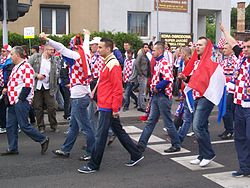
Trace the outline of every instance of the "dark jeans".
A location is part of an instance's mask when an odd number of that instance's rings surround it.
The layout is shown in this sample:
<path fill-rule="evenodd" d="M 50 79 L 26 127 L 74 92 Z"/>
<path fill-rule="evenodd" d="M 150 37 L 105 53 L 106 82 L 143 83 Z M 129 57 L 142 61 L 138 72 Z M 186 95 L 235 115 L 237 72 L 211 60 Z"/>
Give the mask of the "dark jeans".
<path fill-rule="evenodd" d="M 22 131 L 33 140 L 36 142 L 42 143 L 45 141 L 46 137 L 42 134 L 35 128 L 29 123 L 28 118 L 30 108 L 30 104 L 26 101 L 19 101 L 17 104 L 9 106 L 7 112 L 7 126 L 6 126 L 8 142 L 9 146 L 8 149 L 11 151 L 18 151 L 18 125 L 19 125 Z"/>
<path fill-rule="evenodd" d="M 64 101 L 64 117 L 66 120 L 69 116 L 70 118 L 71 113 L 70 115 L 70 107 L 71 109 L 70 104 L 70 91 L 67 87 L 63 86 L 60 86 L 60 91 L 63 97 Z"/>
<path fill-rule="evenodd" d="M 202 98 L 195 100 L 195 108 L 193 120 L 193 130 L 195 134 L 198 143 L 199 149 L 199 154 L 198 159 L 202 160 L 203 159 L 212 159 L 215 155 L 214 151 L 212 148 L 210 137 L 210 134 L 208 128 L 208 119 L 211 113 L 214 106 L 214 104 L 205 98 L 203 96 Z"/>
<path fill-rule="evenodd" d="M 235 106 L 233 102 L 233 94 L 229 93 L 227 94 L 226 105 L 226 113 L 223 117 L 224 126 L 225 130 L 229 132 L 233 132 L 234 131 L 234 127 L 233 123 L 234 119 L 234 110 Z"/>
<path fill-rule="evenodd" d="M 131 82 L 127 82 L 125 86 L 125 94 L 124 99 L 125 103 L 124 101 L 124 106 L 125 108 L 129 108 L 130 101 L 130 97 L 132 97 L 134 100 L 137 106 L 138 97 L 137 99 L 137 97 L 134 93 L 133 91 L 134 85 L 135 84 Z"/>
<path fill-rule="evenodd" d="M 108 135 L 108 131 L 110 126 L 115 134 L 118 138 L 120 142 L 126 150 L 130 153 L 131 159 L 132 160 L 137 160 L 141 157 L 141 153 L 138 149 L 136 145 L 122 127 L 121 123 L 119 118 L 113 118 L 112 116 L 112 112 L 99 111 L 99 122 L 98 129 L 96 135 L 96 140 L 94 149 L 92 153 L 92 157 L 88 165 L 90 167 L 93 169 L 99 169 L 102 159 L 106 145 Z"/>
<path fill-rule="evenodd" d="M 164 123 L 164 127 L 166 127 L 170 138 L 171 138 L 171 145 L 177 148 L 180 148 L 180 140 L 175 126 L 172 120 L 171 113 L 171 109 L 172 101 L 168 97 L 163 94 L 158 94 L 160 95 L 154 95 L 152 99 L 149 117 L 145 127 L 144 128 L 139 140 L 139 145 L 145 149 L 147 145 L 149 139 L 152 134 L 153 131 L 160 116 L 162 117 Z"/>
<path fill-rule="evenodd" d="M 183 142 L 191 126 L 193 119 L 193 115 L 190 111 L 186 101 L 186 99 L 184 99 L 184 110 L 183 119 L 183 123 L 181 127 L 178 132 L 179 137 L 181 142 Z"/>
<path fill-rule="evenodd" d="M 48 117 L 50 124 L 51 129 L 57 129 L 56 108 L 54 96 L 51 96 L 49 90 L 45 90 L 42 86 L 42 89 L 40 90 L 35 91 L 34 100 L 35 113 L 36 115 L 37 121 L 37 125 L 39 129 L 45 129 L 44 118 L 44 103 L 47 107 L 48 113 Z"/>
<path fill-rule="evenodd" d="M 3 99 L 1 99 L 0 102 L 0 128 L 6 128 L 6 112 L 7 108 Z"/>
<path fill-rule="evenodd" d="M 242 108 L 241 106 L 237 105 L 235 107 L 235 138 L 234 136 L 236 150 L 237 152 L 240 169 L 241 172 L 244 173 L 249 174 L 250 172 L 250 108 Z"/>

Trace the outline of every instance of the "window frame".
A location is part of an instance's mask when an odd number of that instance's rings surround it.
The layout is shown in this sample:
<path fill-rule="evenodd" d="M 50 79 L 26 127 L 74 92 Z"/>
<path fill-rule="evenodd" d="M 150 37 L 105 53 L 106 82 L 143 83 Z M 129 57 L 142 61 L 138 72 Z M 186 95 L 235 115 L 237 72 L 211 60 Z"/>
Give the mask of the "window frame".
<path fill-rule="evenodd" d="M 56 35 L 60 36 L 64 34 L 61 34 L 57 34 L 56 31 L 56 9 L 64 9 L 66 12 L 66 30 L 65 32 L 67 33 L 63 33 L 67 35 L 70 33 L 70 6 L 68 5 L 53 5 L 41 4 L 40 7 L 40 32 L 42 32 L 42 9 L 44 8 L 51 9 L 52 11 L 52 31 L 51 35 Z"/>

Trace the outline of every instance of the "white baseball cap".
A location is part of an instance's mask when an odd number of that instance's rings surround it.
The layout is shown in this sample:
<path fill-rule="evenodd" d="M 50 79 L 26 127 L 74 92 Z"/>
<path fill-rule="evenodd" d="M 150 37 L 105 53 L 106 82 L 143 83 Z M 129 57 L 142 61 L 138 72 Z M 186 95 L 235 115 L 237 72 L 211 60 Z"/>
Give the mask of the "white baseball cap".
<path fill-rule="evenodd" d="M 90 46 L 92 44 L 96 44 L 100 43 L 101 37 L 94 37 L 90 42 Z"/>

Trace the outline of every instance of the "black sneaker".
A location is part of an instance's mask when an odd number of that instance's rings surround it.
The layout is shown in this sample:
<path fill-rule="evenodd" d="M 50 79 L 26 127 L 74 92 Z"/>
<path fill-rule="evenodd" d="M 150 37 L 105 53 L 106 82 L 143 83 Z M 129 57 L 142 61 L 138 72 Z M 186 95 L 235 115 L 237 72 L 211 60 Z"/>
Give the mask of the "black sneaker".
<path fill-rule="evenodd" d="M 141 156 L 138 160 L 134 161 L 135 160 L 131 160 L 124 164 L 127 165 L 125 166 L 131 167 L 135 166 L 137 164 L 142 160 L 144 159 L 144 156 Z"/>
<path fill-rule="evenodd" d="M 163 151 L 166 153 L 169 153 L 178 152 L 182 149 L 180 147 L 176 147 L 172 146 L 171 147 Z"/>
<path fill-rule="evenodd" d="M 223 135 L 221 137 L 222 140 L 232 139 L 233 137 L 233 132 L 229 132 L 225 131 Z"/>
<path fill-rule="evenodd" d="M 15 150 L 11 150 L 7 149 L 6 152 L 2 153 L 1 152 L 1 156 L 15 155 L 18 155 L 19 153 L 19 152 Z"/>
<path fill-rule="evenodd" d="M 232 173 L 232 176 L 237 178 L 242 177 L 250 176 L 250 173 L 246 173 L 248 174 L 244 173 L 238 171 L 236 171 Z"/>
<path fill-rule="evenodd" d="M 53 153 L 57 156 L 65 158 L 68 158 L 70 154 L 71 153 L 67 153 L 61 150 L 62 149 L 58 149 L 56 150 L 52 150 L 52 154 Z"/>
<path fill-rule="evenodd" d="M 87 174 L 91 173 L 96 172 L 96 170 L 89 167 L 90 166 L 85 165 L 81 167 L 78 169 L 78 172 Z"/>

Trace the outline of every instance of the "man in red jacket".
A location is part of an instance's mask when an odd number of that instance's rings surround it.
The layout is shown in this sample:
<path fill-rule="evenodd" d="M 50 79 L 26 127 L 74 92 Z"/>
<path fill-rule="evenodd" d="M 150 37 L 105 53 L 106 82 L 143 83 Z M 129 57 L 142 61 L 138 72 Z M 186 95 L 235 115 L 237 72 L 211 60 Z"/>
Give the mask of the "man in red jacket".
<path fill-rule="evenodd" d="M 107 140 L 109 127 L 111 127 L 121 143 L 125 149 L 129 152 L 131 156 L 131 160 L 124 165 L 131 167 L 135 165 L 143 159 L 144 157 L 135 144 L 129 136 L 122 127 L 119 117 L 119 110 L 122 105 L 123 94 L 122 81 L 122 74 L 120 65 L 118 61 L 115 57 L 112 52 L 113 48 L 113 40 L 103 38 L 98 45 L 98 52 L 104 59 L 105 64 L 103 68 L 100 73 L 98 88 L 97 93 L 97 99 L 99 111 L 99 120 L 98 129 L 96 135 L 96 142 L 92 153 L 92 157 L 88 164 L 83 166 L 77 170 L 81 173 L 91 173 L 99 170 L 100 166 Z"/>

